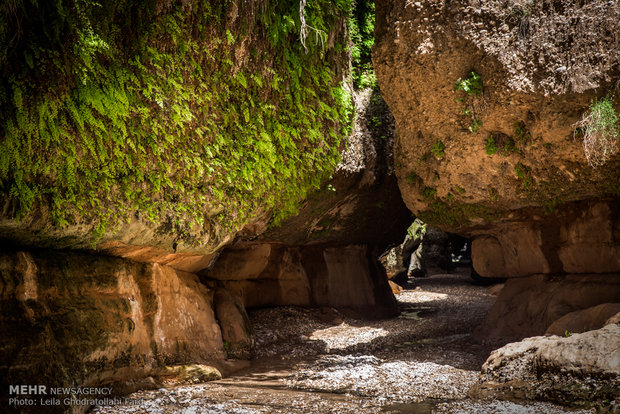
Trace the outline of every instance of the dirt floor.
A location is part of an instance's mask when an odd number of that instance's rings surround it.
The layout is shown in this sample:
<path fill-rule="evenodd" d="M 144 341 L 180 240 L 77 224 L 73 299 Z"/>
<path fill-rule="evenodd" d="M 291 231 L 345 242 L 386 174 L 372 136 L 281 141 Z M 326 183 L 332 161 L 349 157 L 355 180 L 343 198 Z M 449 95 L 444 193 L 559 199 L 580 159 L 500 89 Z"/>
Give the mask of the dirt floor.
<path fill-rule="evenodd" d="M 225 379 L 208 383 L 137 392 L 129 396 L 133 404 L 96 407 L 95 413 L 338 413 L 560 413 L 569 411 L 550 404 L 536 403 L 526 405 L 500 401 L 475 402 L 467 398 L 467 390 L 477 379 L 478 373 L 490 351 L 501 344 L 482 345 L 472 340 L 471 333 L 484 319 L 494 300 L 487 287 L 472 285 L 466 268 L 451 274 L 435 274 L 428 278 L 411 279 L 406 289 L 397 296 L 401 313 L 399 317 L 386 320 L 369 320 L 349 311 L 287 307 L 252 310 L 250 315 L 256 338 L 256 351 L 251 367 Z M 585 414 L 591 411 L 570 411 Z"/>

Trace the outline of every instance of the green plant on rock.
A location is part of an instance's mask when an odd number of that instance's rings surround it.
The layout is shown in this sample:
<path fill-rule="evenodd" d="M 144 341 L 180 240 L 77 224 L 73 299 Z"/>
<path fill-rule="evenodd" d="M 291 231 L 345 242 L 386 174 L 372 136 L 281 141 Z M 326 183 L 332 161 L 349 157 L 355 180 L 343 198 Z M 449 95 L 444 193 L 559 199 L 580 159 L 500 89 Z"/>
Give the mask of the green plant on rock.
<path fill-rule="evenodd" d="M 438 160 L 441 160 L 445 155 L 445 147 L 441 139 L 437 139 L 430 151 L 433 156 Z"/>
<path fill-rule="evenodd" d="M 483 85 L 482 81 L 481 76 L 474 71 L 471 71 L 468 77 L 463 79 L 458 79 L 455 84 L 454 91 L 461 91 L 465 92 L 468 96 L 479 95 L 483 93 Z"/>
<path fill-rule="evenodd" d="M 418 178 L 418 175 L 414 172 L 410 172 L 406 177 L 407 181 L 411 184 L 414 184 Z"/>
<path fill-rule="evenodd" d="M 593 167 L 603 166 L 614 154 L 618 153 L 620 134 L 620 116 L 613 106 L 613 99 L 610 97 L 605 97 L 593 102 L 580 121 L 575 124 L 575 137 L 580 134 L 583 136 L 583 146 L 586 159 L 589 165 Z"/>
<path fill-rule="evenodd" d="M 476 118 L 474 118 L 473 120 L 472 118 L 471 124 L 468 128 L 469 132 L 473 134 L 475 134 L 479 131 L 482 126 L 482 122 L 480 119 Z"/>
<path fill-rule="evenodd" d="M 519 121 L 521 122 L 515 122 L 514 125 L 514 139 L 518 142 L 523 144 L 531 141 L 531 134 L 530 132 L 523 121 Z"/>
<path fill-rule="evenodd" d="M 532 174 L 531 168 L 519 162 L 515 165 L 514 170 L 517 177 L 521 182 L 521 187 L 525 190 L 531 190 L 535 184 Z"/>
<path fill-rule="evenodd" d="M 467 129 L 470 133 L 475 134 L 482 128 L 482 122 L 475 114 L 473 103 L 477 97 L 483 94 L 483 85 L 481 76 L 472 70 L 467 78 L 462 78 L 457 80 L 454 87 L 454 91 L 464 93 L 464 96 L 456 98 L 456 101 L 462 104 L 462 114 L 468 119 L 469 125 L 467 125 Z"/>
<path fill-rule="evenodd" d="M 240 12 L 237 27 L 226 29 L 223 23 L 233 7 L 227 2 L 205 2 L 191 0 L 191 5 L 173 3 L 159 14 L 147 3 L 124 1 L 99 4 L 91 0 L 42 2 L 27 8 L 25 0 L 17 0 L 15 9 L 0 9 L 0 66 L 10 76 L 0 79 L 0 192 L 16 206 L 16 217 L 25 216 L 37 203 L 49 209 L 54 225 L 59 228 L 82 221 L 91 222 L 95 239 L 137 216 L 157 224 L 188 243 L 200 244 L 212 229 L 236 230 L 261 210 L 273 210 L 275 222 L 294 211 L 302 198 L 328 178 L 339 160 L 341 143 L 350 130 L 353 108 L 350 95 L 339 82 L 343 74 L 334 72 L 335 60 L 346 58 L 346 51 L 326 50 L 322 37 L 308 36 L 303 47 L 299 38 L 299 3 L 269 0 L 255 13 Z M 304 17 L 309 26 L 325 33 L 333 33 L 350 12 L 350 1 L 308 0 Z M 246 48 L 252 51 L 239 62 L 236 52 Z M 334 41 L 345 45 L 348 41 L 340 31 Z M 22 37 L 12 36 L 21 24 Z"/>
<path fill-rule="evenodd" d="M 498 151 L 493 135 L 494 134 L 490 134 L 490 135 L 486 142 L 485 148 L 485 152 L 489 155 L 493 155 L 497 153 Z"/>

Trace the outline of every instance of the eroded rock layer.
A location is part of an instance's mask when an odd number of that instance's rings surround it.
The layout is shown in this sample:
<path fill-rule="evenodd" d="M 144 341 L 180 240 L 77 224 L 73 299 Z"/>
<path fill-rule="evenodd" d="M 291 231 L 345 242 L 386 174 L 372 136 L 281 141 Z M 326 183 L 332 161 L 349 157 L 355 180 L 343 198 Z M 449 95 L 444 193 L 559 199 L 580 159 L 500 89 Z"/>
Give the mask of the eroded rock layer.
<path fill-rule="evenodd" d="M 206 363 L 225 359 L 221 331 L 213 310 L 213 292 L 200 283 L 196 275 L 155 264 L 140 264 L 117 258 L 72 252 L 33 250 L 0 253 L 0 311 L 0 376 L 3 388 L 9 384 L 46 384 L 51 387 L 96 385 L 139 378 L 155 374 L 164 364 L 195 362 Z"/>
<path fill-rule="evenodd" d="M 474 266 L 484 276 L 520 276 L 534 273 L 575 272 L 619 272 L 618 203 L 620 180 L 620 159 L 612 154 L 605 164 L 594 168 L 588 164 L 577 125 L 593 100 L 615 93 L 620 75 L 620 57 L 617 34 L 620 30 L 620 3 L 600 0 L 585 3 L 576 1 L 556 2 L 489 1 L 485 2 L 378 0 L 377 7 L 376 42 L 373 59 L 382 93 L 396 120 L 395 167 L 404 202 L 420 218 L 445 230 L 480 238 L 474 245 Z M 611 101 L 617 111 L 619 102 Z"/>
<path fill-rule="evenodd" d="M 211 269 L 200 273 L 204 283 L 222 286 L 239 296 L 244 306 L 251 307 L 292 305 L 303 306 L 327 306 L 341 308 L 351 308 L 372 317 L 385 317 L 397 314 L 396 302 L 389 287 L 385 271 L 376 258 L 376 252 L 364 245 L 337 247 L 321 246 L 289 247 L 278 245 L 259 244 L 250 246 L 227 249 L 220 256 Z"/>
<path fill-rule="evenodd" d="M 579 316 L 574 313 L 602 304 L 620 303 L 620 278 L 615 274 L 576 274 L 561 276 L 537 275 L 529 277 L 509 279 L 501 291 L 486 320 L 477 330 L 477 335 L 488 340 L 518 340 L 530 336 L 543 335 L 556 322 L 572 313 L 573 319 Z M 600 327 L 607 319 L 591 311 L 589 316 L 582 319 L 581 325 L 591 326 L 592 330 Z M 595 318 L 601 325 L 595 326 Z M 568 326 L 566 320 L 561 326 Z"/>

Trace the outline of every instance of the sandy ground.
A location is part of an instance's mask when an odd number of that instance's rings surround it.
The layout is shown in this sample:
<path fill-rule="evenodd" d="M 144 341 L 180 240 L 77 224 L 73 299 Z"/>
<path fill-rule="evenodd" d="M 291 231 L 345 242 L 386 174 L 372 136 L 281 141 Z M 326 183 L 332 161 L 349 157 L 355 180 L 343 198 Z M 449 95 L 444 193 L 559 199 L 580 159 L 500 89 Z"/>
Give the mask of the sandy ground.
<path fill-rule="evenodd" d="M 289 307 L 252 310 L 250 314 L 257 342 L 255 357 L 250 368 L 231 377 L 208 383 L 137 392 L 129 396 L 135 403 L 117 406 L 97 407 L 95 413 L 403 413 L 562 413 L 568 410 L 550 404 L 538 403 L 524 405 L 498 401 L 476 402 L 467 398 L 467 390 L 476 380 L 481 366 L 491 350 L 491 346 L 477 344 L 470 336 L 475 327 L 482 322 L 494 300 L 487 288 L 471 284 L 466 271 L 452 274 L 438 274 L 422 279 L 412 279 L 407 289 L 397 296 L 402 314 L 397 318 L 375 321 L 364 319 L 354 313 L 329 309 L 308 309 Z M 577 413 L 586 413 L 591 411 L 570 411 Z"/>

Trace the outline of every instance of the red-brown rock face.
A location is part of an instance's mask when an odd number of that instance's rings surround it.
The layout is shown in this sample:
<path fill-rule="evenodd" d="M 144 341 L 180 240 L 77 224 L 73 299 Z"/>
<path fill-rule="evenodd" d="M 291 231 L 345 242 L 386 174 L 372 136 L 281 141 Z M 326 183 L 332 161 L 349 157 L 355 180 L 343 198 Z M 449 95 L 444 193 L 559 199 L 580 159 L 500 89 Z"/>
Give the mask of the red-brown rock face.
<path fill-rule="evenodd" d="M 220 285 L 239 296 L 244 306 L 249 307 L 294 305 L 301 306 L 328 306 L 340 308 L 351 308 L 373 317 L 381 317 L 392 316 L 398 313 L 395 300 L 390 290 L 385 272 L 370 249 L 365 246 L 328 247 L 322 246 L 290 247 L 266 244 L 258 244 L 224 250 L 211 269 L 201 273 L 202 280 L 209 284 Z"/>
<path fill-rule="evenodd" d="M 620 271 L 617 203 L 620 186 L 620 160 L 617 154 L 597 169 L 587 164 L 580 134 L 575 135 L 576 124 L 587 110 L 592 100 L 617 90 L 620 71 L 617 34 L 620 30 L 620 3 L 606 1 L 578 2 L 507 2 L 431 1 L 379 0 L 377 4 L 376 44 L 373 59 L 382 93 L 396 120 L 395 162 L 400 189 L 406 205 L 424 220 L 445 230 L 465 234 L 478 239 L 474 244 L 474 266 L 484 276 L 517 276 L 534 273 L 565 272 L 616 272 Z"/>
<path fill-rule="evenodd" d="M 224 359 L 222 336 L 213 311 L 213 292 L 200 283 L 195 275 L 156 264 L 145 265 L 110 257 L 55 251 L 16 251 L 0 253 L 0 332 L 0 376 L 3 385 L 41 383 L 50 386 L 76 386 L 102 384 L 153 375 L 163 363 L 209 362 Z"/>

